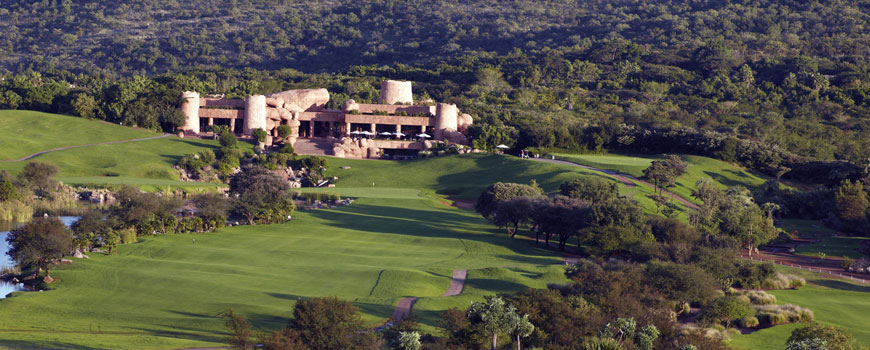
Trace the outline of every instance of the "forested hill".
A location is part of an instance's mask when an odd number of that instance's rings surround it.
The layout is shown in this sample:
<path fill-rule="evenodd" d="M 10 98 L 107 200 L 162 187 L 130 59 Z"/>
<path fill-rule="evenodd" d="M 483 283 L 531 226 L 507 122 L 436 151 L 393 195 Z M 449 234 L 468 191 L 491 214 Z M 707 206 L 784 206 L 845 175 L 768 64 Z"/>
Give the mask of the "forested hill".
<path fill-rule="evenodd" d="M 145 0 L 87 1 L 55 0 L 4 0 L 0 12 L 0 61 L 7 70 L 37 62 L 67 69 L 97 69 L 115 73 L 172 71 L 191 66 L 252 67 L 261 69 L 292 68 L 306 72 L 342 70 L 353 65 L 442 62 L 449 57 L 503 54 L 517 49 L 526 52 L 587 48 L 599 42 L 624 39 L 640 45 L 634 55 L 661 50 L 656 62 L 673 63 L 692 58 L 695 50 L 720 37 L 713 50 L 728 48 L 734 51 L 715 64 L 800 54 L 846 61 L 849 56 L 867 57 L 870 40 L 870 1 L 815 1 L 781 0 L 729 1 L 658 1 L 636 0 L 549 1 L 444 0 L 438 1 L 347 1 L 325 0 L 295 1 L 196 0 L 182 1 Z M 616 57 L 616 52 L 603 50 L 597 55 Z"/>
<path fill-rule="evenodd" d="M 306 87 L 328 87 L 335 105 L 350 97 L 362 103 L 375 101 L 381 78 L 413 80 L 418 97 L 452 102 L 475 116 L 474 145 L 484 149 L 503 143 L 517 148 L 536 147 L 574 151 L 673 152 L 699 154 L 739 163 L 775 176 L 810 178 L 832 183 L 859 176 L 870 153 L 870 0 L 842 1 L 755 0 L 665 1 L 627 0 L 556 1 L 265 1 L 89 1 L 49 0 L 37 2 L 5 0 L 0 10 L 0 109 L 27 109 L 70 114 L 167 131 L 180 121 L 176 112 L 179 93 L 186 89 L 235 97 Z M 795 166 L 818 160 L 844 160 L 854 163 L 843 170 L 840 163 L 824 171 Z"/>

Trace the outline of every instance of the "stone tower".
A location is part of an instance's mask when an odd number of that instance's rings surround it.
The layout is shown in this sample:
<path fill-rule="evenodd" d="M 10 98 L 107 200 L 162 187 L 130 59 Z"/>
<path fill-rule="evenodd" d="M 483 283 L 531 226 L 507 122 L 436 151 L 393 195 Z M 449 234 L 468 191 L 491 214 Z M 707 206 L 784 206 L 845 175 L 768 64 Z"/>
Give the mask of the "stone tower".
<path fill-rule="evenodd" d="M 181 107 L 181 111 L 185 117 L 186 122 L 184 127 L 182 129 L 196 133 L 200 133 L 199 111 L 200 105 L 200 97 L 199 93 L 191 91 L 184 91 L 181 96 L 183 100 Z"/>
<path fill-rule="evenodd" d="M 412 84 L 410 81 L 400 81 L 388 80 L 381 83 L 380 97 L 379 98 L 381 104 L 392 105 L 398 103 L 409 104 L 413 103 Z"/>
<path fill-rule="evenodd" d="M 455 104 L 441 103 L 436 104 L 435 123 L 435 128 L 434 126 L 435 133 L 434 138 L 437 140 L 443 140 L 445 131 L 458 131 L 458 117 L 459 115 L 457 106 Z"/>
<path fill-rule="evenodd" d="M 265 130 L 267 129 L 266 121 L 267 117 L 266 106 L 266 99 L 264 95 L 256 95 L 252 96 L 248 96 L 245 101 L 245 116 L 243 132 L 246 135 L 251 135 L 251 131 L 258 128 Z"/>

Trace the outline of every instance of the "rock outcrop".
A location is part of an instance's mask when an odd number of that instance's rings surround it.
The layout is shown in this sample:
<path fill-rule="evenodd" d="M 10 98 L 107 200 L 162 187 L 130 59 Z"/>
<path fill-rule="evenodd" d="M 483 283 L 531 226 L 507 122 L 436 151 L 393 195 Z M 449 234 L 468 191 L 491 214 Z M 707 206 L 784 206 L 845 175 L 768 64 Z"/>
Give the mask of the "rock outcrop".
<path fill-rule="evenodd" d="M 284 91 L 267 95 L 268 98 L 267 103 L 271 100 L 274 105 L 271 107 L 288 109 L 290 111 L 300 112 L 307 111 L 319 111 L 323 109 L 330 99 L 328 90 L 324 88 L 318 89 L 304 89 Z"/>
<path fill-rule="evenodd" d="M 345 137 L 333 145 L 333 153 L 336 157 L 355 158 L 376 158 L 380 156 L 381 150 L 367 139 L 361 139 L 355 140 Z"/>

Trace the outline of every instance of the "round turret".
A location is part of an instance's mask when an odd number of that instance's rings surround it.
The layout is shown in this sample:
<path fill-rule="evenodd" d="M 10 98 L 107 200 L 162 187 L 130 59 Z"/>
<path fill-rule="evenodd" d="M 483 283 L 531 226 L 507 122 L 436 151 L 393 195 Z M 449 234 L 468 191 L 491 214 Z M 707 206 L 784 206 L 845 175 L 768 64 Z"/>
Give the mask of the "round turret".
<path fill-rule="evenodd" d="M 393 105 L 397 103 L 406 104 L 413 104 L 412 83 L 409 81 L 400 81 L 388 80 L 381 83 L 380 97 L 379 99 L 381 104 Z"/>
<path fill-rule="evenodd" d="M 196 133 L 200 133 L 199 111 L 200 105 L 200 97 L 199 93 L 192 91 L 184 91 L 181 96 L 182 100 L 181 109 L 182 114 L 185 116 L 185 125 L 181 128 Z"/>
<path fill-rule="evenodd" d="M 439 103 L 436 105 L 435 122 L 435 139 L 438 140 L 444 139 L 444 131 L 458 131 L 458 119 L 459 115 L 457 106 L 455 104 Z"/>
<path fill-rule="evenodd" d="M 266 107 L 266 98 L 262 95 L 255 95 L 253 96 L 248 96 L 245 101 L 245 116 L 243 133 L 247 135 L 251 135 L 251 131 L 258 128 L 268 131 L 266 123 L 267 116 Z"/>

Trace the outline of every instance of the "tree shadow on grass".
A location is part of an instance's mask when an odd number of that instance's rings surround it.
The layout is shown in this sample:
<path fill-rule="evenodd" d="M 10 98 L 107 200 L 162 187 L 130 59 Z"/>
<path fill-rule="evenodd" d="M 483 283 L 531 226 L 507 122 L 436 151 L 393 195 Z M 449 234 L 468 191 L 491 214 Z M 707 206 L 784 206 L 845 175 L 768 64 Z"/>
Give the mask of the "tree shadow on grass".
<path fill-rule="evenodd" d="M 476 289 L 494 292 L 498 294 L 507 293 L 514 293 L 528 289 L 529 287 L 520 283 L 505 280 L 481 278 L 466 279 L 465 288 L 471 287 Z"/>
<path fill-rule="evenodd" d="M 503 234 L 495 234 L 495 229 L 475 232 L 468 232 L 469 228 L 475 225 L 488 225 L 481 219 L 456 211 L 422 210 L 405 208 L 395 206 L 385 206 L 355 203 L 351 206 L 337 210 L 317 210 L 309 214 L 322 220 L 328 225 L 350 230 L 378 233 L 420 237 L 458 239 L 469 241 L 476 241 L 506 248 L 517 254 L 540 255 L 550 256 L 555 253 L 536 246 L 528 242 L 512 239 Z M 531 264 L 552 264 L 551 260 L 521 256 L 499 255 L 499 257 Z"/>
<path fill-rule="evenodd" d="M 826 287 L 833 289 L 841 290 L 845 291 L 866 292 L 870 292 L 870 286 L 854 285 L 856 284 L 849 283 L 842 281 L 826 279 L 820 279 L 818 280 L 814 280 L 813 283 Z"/>
<path fill-rule="evenodd" d="M 11 341 L 4 341 L 0 346 L 5 349 L 59 349 L 82 350 L 99 350 L 104 348 L 96 348 L 82 345 L 63 342 L 58 342 L 54 341 L 50 342 L 24 341 L 13 340 Z"/>

